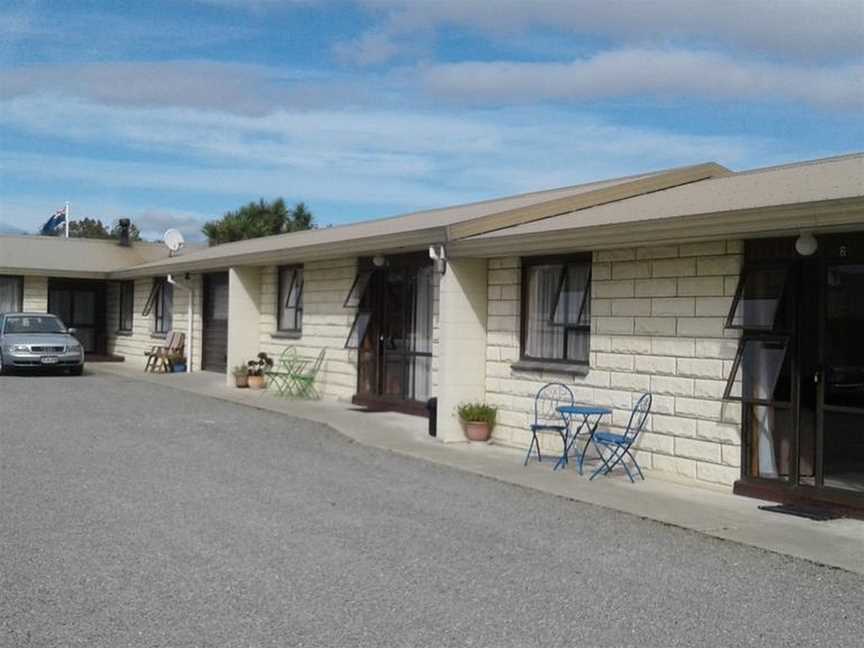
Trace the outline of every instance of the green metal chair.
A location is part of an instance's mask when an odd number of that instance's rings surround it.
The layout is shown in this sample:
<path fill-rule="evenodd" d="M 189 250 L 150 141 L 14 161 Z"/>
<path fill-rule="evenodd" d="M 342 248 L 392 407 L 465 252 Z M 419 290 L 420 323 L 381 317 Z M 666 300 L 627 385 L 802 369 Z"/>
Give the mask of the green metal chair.
<path fill-rule="evenodd" d="M 295 365 L 295 370 L 290 377 L 290 386 L 289 388 L 291 395 L 301 398 L 320 399 L 320 394 L 317 390 L 315 384 L 316 379 L 323 363 L 326 352 L 326 348 L 322 348 L 317 357 L 312 364 L 307 367 L 305 363 Z"/>
<path fill-rule="evenodd" d="M 267 370 L 265 374 L 268 382 L 268 389 L 272 388 L 278 395 L 283 396 L 291 393 L 291 389 L 292 375 L 295 373 L 299 360 L 296 348 L 292 346 L 283 349 L 278 360 L 273 367 Z"/>

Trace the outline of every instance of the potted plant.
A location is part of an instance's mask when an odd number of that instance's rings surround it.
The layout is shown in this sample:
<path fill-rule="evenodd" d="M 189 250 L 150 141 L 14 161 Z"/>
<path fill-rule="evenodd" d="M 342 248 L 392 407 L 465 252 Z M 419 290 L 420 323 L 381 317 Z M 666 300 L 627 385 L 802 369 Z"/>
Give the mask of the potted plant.
<path fill-rule="evenodd" d="M 497 412 L 497 408 L 480 402 L 471 402 L 460 404 L 457 409 L 457 412 L 463 423 L 466 436 L 469 440 L 484 442 L 488 441 L 495 424 Z"/>
<path fill-rule="evenodd" d="M 237 365 L 232 370 L 232 374 L 235 380 L 236 387 L 241 388 L 247 388 L 249 385 L 248 381 L 249 375 L 249 368 L 245 365 Z"/>
<path fill-rule="evenodd" d="M 268 369 L 273 367 L 273 360 L 264 352 L 260 352 L 255 360 L 251 360 L 247 363 L 248 369 L 248 384 L 251 389 L 266 389 L 266 373 Z"/>

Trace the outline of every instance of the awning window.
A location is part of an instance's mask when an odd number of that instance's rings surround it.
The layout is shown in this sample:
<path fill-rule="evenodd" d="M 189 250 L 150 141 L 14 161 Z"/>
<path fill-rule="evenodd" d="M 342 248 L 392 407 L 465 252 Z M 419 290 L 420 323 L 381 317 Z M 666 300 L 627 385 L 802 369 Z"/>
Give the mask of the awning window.
<path fill-rule="evenodd" d="M 567 327 L 590 325 L 590 303 L 589 299 L 591 274 L 591 263 L 569 263 L 561 267 L 557 291 L 554 299 L 550 321 L 552 325 Z"/>
<path fill-rule="evenodd" d="M 372 270 L 364 270 L 357 273 L 343 305 L 346 308 L 358 308 L 361 304 L 373 272 Z"/>
<path fill-rule="evenodd" d="M 770 405 L 791 400 L 791 384 L 788 359 L 789 338 L 785 336 L 767 336 L 745 335 L 740 341 L 738 350 L 725 388 L 724 399 L 756 404 Z"/>
<path fill-rule="evenodd" d="M 304 283 L 302 268 L 294 268 L 291 272 L 290 284 L 283 308 L 288 309 L 293 309 L 302 308 L 302 298 Z"/>
<path fill-rule="evenodd" d="M 726 328 L 758 330 L 769 332 L 774 330 L 777 320 L 778 310 L 783 298 L 789 272 L 787 266 L 753 266 L 743 270 L 737 287 L 735 296 L 728 315 L 726 324 Z"/>
<path fill-rule="evenodd" d="M 160 279 L 153 282 L 150 292 L 142 312 L 142 316 L 149 317 L 159 298 L 161 290 L 165 280 L 164 279 Z"/>
<path fill-rule="evenodd" d="M 344 349 L 359 349 L 362 345 L 366 337 L 371 317 L 371 312 L 359 311 L 356 315 L 349 333 L 344 345 Z"/>

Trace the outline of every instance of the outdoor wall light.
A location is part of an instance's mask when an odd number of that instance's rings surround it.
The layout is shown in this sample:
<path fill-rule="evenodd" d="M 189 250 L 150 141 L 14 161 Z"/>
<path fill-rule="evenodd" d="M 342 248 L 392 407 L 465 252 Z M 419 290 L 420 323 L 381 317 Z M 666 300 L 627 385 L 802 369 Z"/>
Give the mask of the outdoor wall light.
<path fill-rule="evenodd" d="M 386 263 L 386 257 L 380 254 L 374 256 L 372 260 L 373 265 L 378 268 L 383 267 Z"/>
<path fill-rule="evenodd" d="M 447 260 L 445 247 L 442 243 L 437 245 L 433 245 L 429 247 L 429 255 L 433 262 L 435 269 L 439 274 L 444 275 L 446 272 L 446 264 Z"/>
<path fill-rule="evenodd" d="M 798 253 L 803 256 L 811 256 L 818 250 L 818 242 L 811 232 L 806 232 L 801 234 L 800 234 L 795 243 L 795 248 Z"/>

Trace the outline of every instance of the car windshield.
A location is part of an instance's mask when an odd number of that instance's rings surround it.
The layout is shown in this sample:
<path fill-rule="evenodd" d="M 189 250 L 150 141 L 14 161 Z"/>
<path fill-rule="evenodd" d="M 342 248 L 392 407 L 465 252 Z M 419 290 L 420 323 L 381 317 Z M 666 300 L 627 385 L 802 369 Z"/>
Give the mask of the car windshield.
<path fill-rule="evenodd" d="M 14 316 L 6 318 L 4 332 L 7 334 L 46 334 L 61 333 L 65 332 L 65 328 L 58 318 L 51 316 L 31 316 Z"/>

